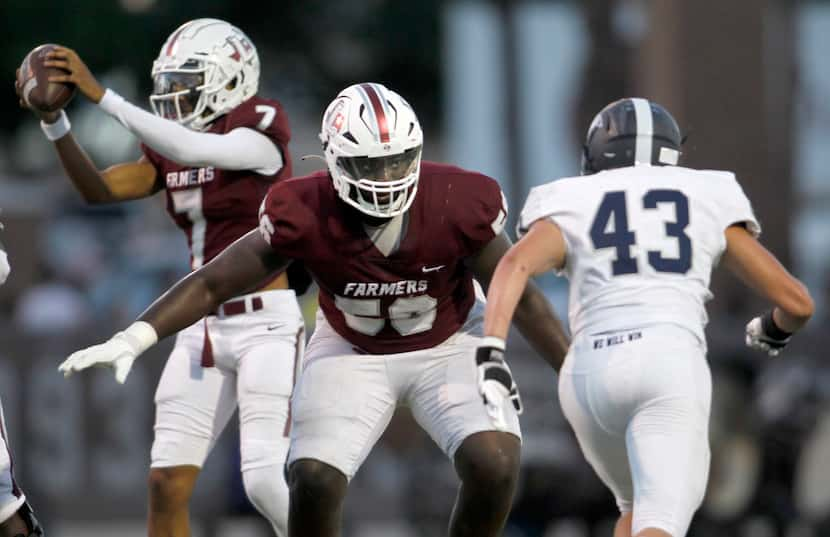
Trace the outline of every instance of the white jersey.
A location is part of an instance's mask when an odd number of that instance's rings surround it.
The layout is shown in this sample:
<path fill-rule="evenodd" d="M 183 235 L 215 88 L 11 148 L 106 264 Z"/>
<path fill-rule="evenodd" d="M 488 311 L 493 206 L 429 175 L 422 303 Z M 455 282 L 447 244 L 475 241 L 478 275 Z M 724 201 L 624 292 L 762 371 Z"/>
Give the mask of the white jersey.
<path fill-rule="evenodd" d="M 732 172 L 643 165 L 605 171 L 589 176 L 565 178 L 532 189 L 521 214 L 518 226 L 520 236 L 537 220 L 548 217 L 560 227 L 567 245 L 564 273 L 570 281 L 569 320 L 572 333 L 576 336 L 584 330 L 591 334 L 663 323 L 678 324 L 692 331 L 705 342 L 703 329 L 708 320 L 704 305 L 713 296 L 709 289 L 711 271 L 726 248 L 725 229 L 733 224 L 742 223 L 757 237 L 761 231 L 750 204 Z"/>

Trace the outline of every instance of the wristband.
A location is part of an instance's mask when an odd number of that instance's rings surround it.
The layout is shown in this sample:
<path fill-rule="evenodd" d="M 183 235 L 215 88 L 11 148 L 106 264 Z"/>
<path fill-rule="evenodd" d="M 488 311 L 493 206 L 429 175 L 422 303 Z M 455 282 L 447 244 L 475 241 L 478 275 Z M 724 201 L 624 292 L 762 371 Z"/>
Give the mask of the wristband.
<path fill-rule="evenodd" d="M 792 332 L 786 332 L 776 325 L 773 315 L 773 310 L 770 310 L 761 317 L 761 324 L 763 333 L 773 339 L 782 341 L 787 339 L 792 336 Z"/>
<path fill-rule="evenodd" d="M 40 125 L 42 130 L 48 139 L 53 142 L 61 138 L 70 132 L 71 126 L 70 122 L 65 112 L 62 109 L 58 118 L 54 123 L 47 123 L 41 120 Z"/>
<path fill-rule="evenodd" d="M 492 347 L 504 351 L 506 346 L 505 340 L 501 338 L 494 336 L 485 336 L 482 341 L 480 346 L 487 347 Z"/>
<path fill-rule="evenodd" d="M 158 336 L 156 331 L 149 323 L 142 321 L 136 321 L 127 328 L 121 333 L 122 337 L 131 345 L 136 352 L 136 357 L 155 344 L 158 340 Z"/>

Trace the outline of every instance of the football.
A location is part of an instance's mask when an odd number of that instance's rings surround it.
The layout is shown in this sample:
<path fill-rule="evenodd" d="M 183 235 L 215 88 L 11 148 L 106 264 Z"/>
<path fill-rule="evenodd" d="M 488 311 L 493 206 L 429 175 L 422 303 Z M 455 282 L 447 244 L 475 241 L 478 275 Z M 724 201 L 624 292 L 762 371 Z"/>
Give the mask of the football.
<path fill-rule="evenodd" d="M 64 69 L 43 66 L 47 55 L 56 45 L 52 44 L 44 44 L 35 48 L 26 55 L 20 67 L 18 75 L 18 82 L 21 89 L 21 96 L 27 105 L 40 111 L 51 112 L 61 109 L 67 105 L 76 92 L 76 85 L 69 83 L 56 83 L 47 81 L 50 75 L 67 73 Z"/>

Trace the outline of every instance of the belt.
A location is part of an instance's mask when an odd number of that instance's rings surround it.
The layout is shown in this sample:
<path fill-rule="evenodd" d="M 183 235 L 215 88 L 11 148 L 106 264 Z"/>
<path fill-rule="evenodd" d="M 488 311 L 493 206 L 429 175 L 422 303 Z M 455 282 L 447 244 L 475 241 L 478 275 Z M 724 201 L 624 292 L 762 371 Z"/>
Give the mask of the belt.
<path fill-rule="evenodd" d="M 209 314 L 225 317 L 233 316 L 245 313 L 249 313 L 262 310 L 264 306 L 262 297 L 258 296 L 243 298 L 229 301 L 222 304 L 214 311 Z"/>
<path fill-rule="evenodd" d="M 228 301 L 222 304 L 214 311 L 209 314 L 224 317 L 228 317 L 262 310 L 264 306 L 261 296 L 255 296 Z M 203 349 L 201 359 L 201 363 L 202 367 L 213 367 L 215 363 L 212 349 L 212 345 L 208 330 L 207 322 L 205 319 L 204 324 L 204 334 Z"/>

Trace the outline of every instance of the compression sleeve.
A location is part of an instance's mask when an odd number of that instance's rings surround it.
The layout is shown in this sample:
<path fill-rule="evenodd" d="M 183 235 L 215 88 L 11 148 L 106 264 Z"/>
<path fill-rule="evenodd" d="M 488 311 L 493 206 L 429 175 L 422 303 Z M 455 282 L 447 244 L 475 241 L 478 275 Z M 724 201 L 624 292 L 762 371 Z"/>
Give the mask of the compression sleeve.
<path fill-rule="evenodd" d="M 130 103 L 112 90 L 107 89 L 99 104 L 102 109 L 114 117 L 148 146 L 167 158 L 183 165 L 196 167 L 211 166 L 222 169 L 233 170 L 252 170 L 263 175 L 274 175 L 283 165 L 283 159 L 279 150 L 265 135 L 249 128 L 236 128 L 225 134 L 208 133 L 195 131 L 173 121 L 162 118 L 146 111 Z"/>

